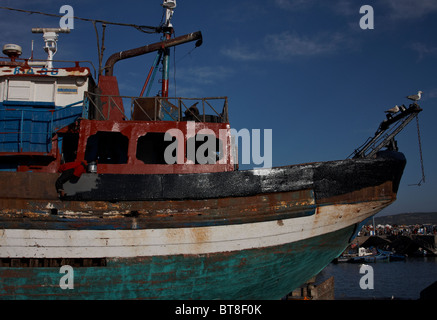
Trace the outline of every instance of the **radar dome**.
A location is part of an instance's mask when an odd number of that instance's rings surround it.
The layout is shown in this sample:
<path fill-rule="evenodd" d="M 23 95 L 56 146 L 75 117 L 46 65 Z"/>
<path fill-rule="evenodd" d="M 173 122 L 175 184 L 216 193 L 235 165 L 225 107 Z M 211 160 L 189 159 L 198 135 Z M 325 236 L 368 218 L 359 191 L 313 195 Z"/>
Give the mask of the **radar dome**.
<path fill-rule="evenodd" d="M 14 59 L 18 57 L 22 54 L 22 50 L 21 46 L 14 44 L 5 44 L 3 47 L 3 53 L 12 59 Z"/>

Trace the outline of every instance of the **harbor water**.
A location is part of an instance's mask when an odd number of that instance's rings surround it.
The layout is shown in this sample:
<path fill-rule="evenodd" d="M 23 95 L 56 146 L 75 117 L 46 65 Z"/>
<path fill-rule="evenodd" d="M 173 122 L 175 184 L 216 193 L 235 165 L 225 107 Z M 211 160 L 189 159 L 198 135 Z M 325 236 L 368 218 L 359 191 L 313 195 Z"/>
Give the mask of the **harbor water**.
<path fill-rule="evenodd" d="M 362 289 L 360 285 L 360 280 L 364 277 L 371 278 L 371 272 L 365 272 L 362 268 L 362 264 L 356 263 L 330 263 L 318 276 L 318 280 L 322 281 L 334 275 L 334 291 L 336 300 L 349 299 L 410 299 L 412 300 L 419 299 L 421 291 L 436 281 L 437 281 L 437 257 L 409 257 L 405 261 L 383 262 L 370 263 L 366 265 L 373 269 L 373 289 Z"/>

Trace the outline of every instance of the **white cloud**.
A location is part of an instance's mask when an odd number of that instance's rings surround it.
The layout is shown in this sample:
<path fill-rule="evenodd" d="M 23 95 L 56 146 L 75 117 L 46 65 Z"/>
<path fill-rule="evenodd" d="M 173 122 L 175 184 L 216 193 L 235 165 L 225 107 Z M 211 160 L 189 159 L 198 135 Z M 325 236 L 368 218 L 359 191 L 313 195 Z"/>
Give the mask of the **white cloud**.
<path fill-rule="evenodd" d="M 279 59 L 286 59 L 295 56 L 311 56 L 335 52 L 339 47 L 340 44 L 344 41 L 344 37 L 338 33 L 327 35 L 320 35 L 313 37 L 300 36 L 296 33 L 291 33 L 287 31 L 280 34 L 275 34 L 267 35 L 265 39 L 266 47 L 271 48 L 276 54 Z"/>
<path fill-rule="evenodd" d="M 419 60 L 423 59 L 425 57 L 430 55 L 432 56 L 437 55 L 437 47 L 430 47 L 426 44 L 418 42 L 411 44 L 411 48 L 412 50 L 417 52 L 419 56 Z"/>
<path fill-rule="evenodd" d="M 381 0 L 374 4 L 373 6 L 375 10 L 388 9 L 388 13 L 387 16 L 393 19 L 415 19 L 423 17 L 428 14 L 437 12 L 437 0 Z M 332 0 L 328 1 L 314 0 L 275 0 L 275 5 L 281 9 L 294 12 L 312 8 L 315 6 L 322 6 L 335 13 L 346 16 L 358 15 L 359 9 L 364 3 L 358 3 L 353 0 Z"/>
<path fill-rule="evenodd" d="M 275 4 L 278 8 L 292 12 L 297 12 L 309 9 L 316 6 L 322 7 L 328 10 L 340 15 L 349 16 L 354 14 L 358 14 L 359 9 L 360 5 L 357 5 L 354 1 L 348 0 L 332 0 L 328 1 L 314 0 L 275 0 Z"/>
<path fill-rule="evenodd" d="M 198 84 L 213 84 L 219 81 L 221 81 L 231 76 L 235 72 L 231 69 L 226 67 L 221 66 L 217 67 L 201 66 L 193 66 L 195 67 L 177 69 L 177 81 L 182 80 L 186 82 Z"/>
<path fill-rule="evenodd" d="M 225 48 L 224 47 L 221 51 L 222 54 L 231 58 L 235 60 L 242 61 L 256 61 L 261 60 L 265 58 L 265 53 L 259 50 L 254 50 L 254 49 L 247 46 L 242 45 L 240 41 L 238 39 L 235 44 L 229 47 Z"/>
<path fill-rule="evenodd" d="M 294 11 L 304 9 L 309 7 L 313 5 L 314 1 L 315 0 L 275 0 L 275 3 L 279 8 L 290 11 Z"/>
<path fill-rule="evenodd" d="M 314 56 L 334 53 L 342 49 L 350 47 L 351 41 L 347 39 L 340 33 L 326 34 L 321 34 L 313 37 L 301 36 L 294 32 L 294 33 L 287 31 L 277 34 L 269 34 L 265 36 L 261 45 L 254 46 L 249 45 L 243 46 L 239 42 L 234 46 L 221 50 L 221 53 L 235 60 L 244 61 L 277 60 L 281 61 L 288 60 L 294 57 L 301 57 Z"/>
<path fill-rule="evenodd" d="M 437 0 L 413 0 L 415 1 L 407 0 L 385 0 L 390 10 L 389 16 L 394 19 L 415 19 L 420 18 L 428 14 L 432 13 L 437 12 Z"/>

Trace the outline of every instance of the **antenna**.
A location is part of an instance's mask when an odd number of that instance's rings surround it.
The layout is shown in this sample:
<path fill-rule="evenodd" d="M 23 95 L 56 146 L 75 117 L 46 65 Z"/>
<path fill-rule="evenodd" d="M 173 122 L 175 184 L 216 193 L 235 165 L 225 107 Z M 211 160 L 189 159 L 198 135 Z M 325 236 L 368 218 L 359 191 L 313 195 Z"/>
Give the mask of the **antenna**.
<path fill-rule="evenodd" d="M 30 60 L 33 60 L 34 46 L 34 40 L 32 40 L 31 43 L 31 55 Z"/>
<path fill-rule="evenodd" d="M 170 21 L 173 15 L 173 10 L 175 9 L 176 5 L 176 0 L 164 0 L 163 4 L 162 5 L 166 10 L 166 16 L 165 27 L 167 27 L 171 28 L 172 26 L 171 22 Z"/>
<path fill-rule="evenodd" d="M 43 37 L 45 44 L 44 49 L 48 54 L 48 56 L 46 66 L 49 70 L 53 68 L 53 57 L 57 51 L 57 47 L 58 33 L 70 33 L 70 29 L 66 28 L 32 28 L 32 33 L 43 33 Z"/>

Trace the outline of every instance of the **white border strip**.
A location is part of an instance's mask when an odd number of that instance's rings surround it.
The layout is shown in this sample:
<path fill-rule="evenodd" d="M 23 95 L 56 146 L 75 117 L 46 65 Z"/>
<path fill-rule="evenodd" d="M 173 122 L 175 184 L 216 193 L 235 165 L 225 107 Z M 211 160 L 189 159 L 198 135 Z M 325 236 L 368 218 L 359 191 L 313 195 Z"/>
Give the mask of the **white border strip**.
<path fill-rule="evenodd" d="M 281 245 L 298 241 L 336 231 L 361 221 L 375 214 L 392 201 L 376 201 L 354 204 L 324 206 L 317 208 L 316 214 L 310 216 L 274 221 L 218 226 L 183 228 L 124 230 L 40 230 L 8 229 L 0 230 L 0 258 L 99 258 L 156 256 L 186 254 L 202 254 L 235 251 Z"/>

